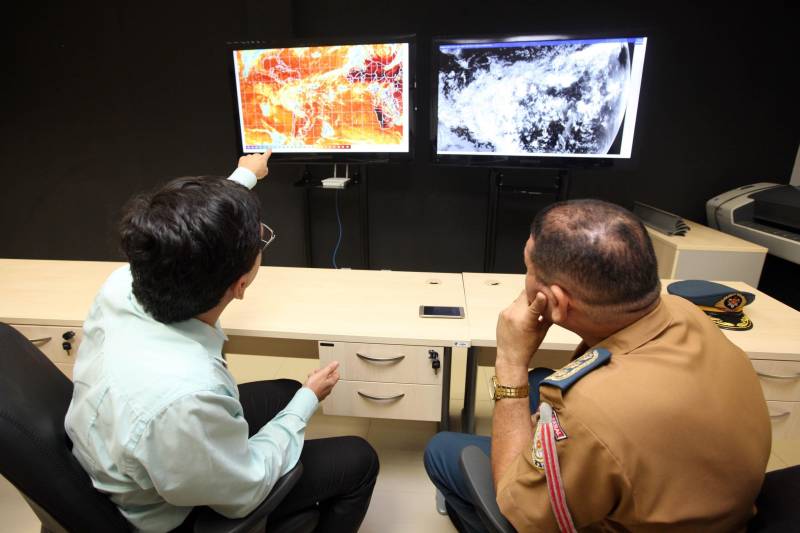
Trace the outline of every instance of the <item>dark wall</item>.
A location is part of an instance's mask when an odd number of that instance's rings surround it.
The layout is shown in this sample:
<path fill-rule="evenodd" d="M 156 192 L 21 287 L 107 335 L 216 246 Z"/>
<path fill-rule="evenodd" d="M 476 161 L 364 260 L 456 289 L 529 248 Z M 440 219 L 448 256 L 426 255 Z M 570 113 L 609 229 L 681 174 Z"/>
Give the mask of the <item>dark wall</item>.
<path fill-rule="evenodd" d="M 236 167 L 237 150 L 227 41 L 253 39 L 265 35 L 288 36 L 291 31 L 291 4 L 269 6 L 263 2 L 101 2 L 95 0 L 66 4 L 33 3 L 18 9 L 6 35 L 14 35 L 14 55 L 1 85 L 4 108 L 0 139 L 0 165 L 5 187 L 0 199 L 0 257 L 121 260 L 114 229 L 123 203 L 135 192 L 147 190 L 175 176 L 205 174 L 225 175 Z M 270 259 L 281 264 L 303 263 L 302 195 L 292 187 L 288 173 L 276 169 L 270 184 L 259 191 L 264 209 L 282 236 Z"/>
<path fill-rule="evenodd" d="M 417 157 L 412 163 L 367 166 L 370 267 L 409 270 L 482 271 L 490 173 L 486 169 L 438 167 L 430 163 L 428 100 L 431 35 L 558 32 L 641 32 L 649 36 L 633 160 L 611 168 L 571 172 L 571 197 L 598 197 L 629 206 L 637 199 L 704 223 L 704 201 L 720 192 L 759 180 L 787 181 L 800 139 L 800 107 L 797 103 L 795 27 L 798 10 L 763 1 L 745 10 L 731 7 L 695 7 L 685 1 L 648 11 L 632 3 L 503 1 L 495 2 L 374 1 L 313 2 L 308 0 L 269 2 L 239 0 L 231 2 L 83 2 L 25 7 L 5 21 L 7 35 L 14 35 L 13 54 L 0 91 L 5 108 L 0 133 L 0 169 L 6 185 L 0 199 L 0 257 L 119 260 L 114 229 L 121 206 L 130 195 L 183 174 L 226 174 L 237 158 L 232 79 L 226 42 L 254 39 L 316 38 L 416 33 L 419 87 L 415 145 Z M 267 182 L 258 186 L 267 222 L 280 234 L 264 263 L 305 266 L 305 190 L 293 186 L 303 167 L 273 165 Z M 503 196 L 498 219 L 497 271 L 522 271 L 521 251 L 532 215 L 550 198 Z M 332 191 L 313 191 L 310 202 L 314 266 L 329 266 L 337 228 Z M 339 193 L 345 232 L 338 266 L 362 267 L 357 188 Z M 552 178 L 544 171 L 510 171 L 509 179 L 545 184 Z"/>

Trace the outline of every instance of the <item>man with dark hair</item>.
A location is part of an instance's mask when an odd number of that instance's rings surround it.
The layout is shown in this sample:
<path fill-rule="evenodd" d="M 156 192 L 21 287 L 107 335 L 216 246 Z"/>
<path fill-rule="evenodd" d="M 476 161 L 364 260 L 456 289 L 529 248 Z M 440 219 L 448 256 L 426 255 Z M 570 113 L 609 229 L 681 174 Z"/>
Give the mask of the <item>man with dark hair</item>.
<path fill-rule="evenodd" d="M 645 229 L 632 213 L 617 206 L 594 199 L 557 203 L 538 213 L 523 253 L 527 270 L 525 291 L 498 317 L 496 372 L 493 382 L 495 405 L 491 438 L 443 432 L 434 437 L 425 451 L 425 466 L 434 484 L 445 498 L 449 514 L 461 531 L 483 531 L 457 462 L 463 447 L 474 443 L 490 455 L 499 509 L 518 531 L 632 530 L 641 531 L 742 531 L 754 509 L 771 447 L 770 422 L 760 384 L 746 355 L 732 343 L 690 302 L 674 296 L 661 297 L 654 250 Z M 571 363 L 556 372 L 541 368 L 529 371 L 544 336 L 554 322 L 582 337 Z"/>
<path fill-rule="evenodd" d="M 155 192 L 135 197 L 126 208 L 120 227 L 122 247 L 130 263 L 112 274 L 100 290 L 86 320 L 74 372 L 74 394 L 64 423 L 76 457 L 99 490 L 107 494 L 137 531 L 192 530 L 192 508 L 205 505 L 230 518 L 246 516 L 264 500 L 277 480 L 301 461 L 305 467 L 300 481 L 271 516 L 271 522 L 304 509 L 317 508 L 321 514 L 318 531 L 357 531 L 366 513 L 378 472 L 378 458 L 369 444 L 359 437 L 341 437 L 304 442 L 305 428 L 312 414 L 338 381 L 338 362 L 311 373 L 304 386 L 293 380 L 261 381 L 237 387 L 221 352 L 225 337 L 218 319 L 231 300 L 242 299 L 258 272 L 263 251 L 276 236 L 261 220 L 258 198 L 249 190 L 267 174 L 268 153 L 240 157 L 239 166 L 228 179 L 187 177 L 173 180 Z"/>

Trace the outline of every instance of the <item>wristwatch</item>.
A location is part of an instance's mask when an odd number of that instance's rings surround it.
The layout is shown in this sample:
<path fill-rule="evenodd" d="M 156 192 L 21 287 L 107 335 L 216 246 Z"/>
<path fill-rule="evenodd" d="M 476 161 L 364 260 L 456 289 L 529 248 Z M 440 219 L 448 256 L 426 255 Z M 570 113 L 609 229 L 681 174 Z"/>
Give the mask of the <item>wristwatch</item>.
<path fill-rule="evenodd" d="M 496 376 L 493 376 L 491 382 L 492 383 L 491 390 L 491 398 L 495 401 L 506 398 L 528 398 L 529 394 L 529 384 L 526 384 L 522 386 L 514 387 L 499 384 Z"/>

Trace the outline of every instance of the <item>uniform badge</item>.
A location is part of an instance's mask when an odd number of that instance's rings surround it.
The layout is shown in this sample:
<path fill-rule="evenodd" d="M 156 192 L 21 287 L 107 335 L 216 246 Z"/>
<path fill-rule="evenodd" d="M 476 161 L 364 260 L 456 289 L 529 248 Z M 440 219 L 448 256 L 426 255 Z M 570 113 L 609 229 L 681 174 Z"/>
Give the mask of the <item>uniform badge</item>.
<path fill-rule="evenodd" d="M 568 390 L 572 385 L 583 377 L 601 366 L 607 364 L 610 360 L 611 354 L 606 348 L 596 348 L 585 353 L 543 380 L 540 384 L 542 386 L 551 386 L 556 387 L 564 391 Z"/>
<path fill-rule="evenodd" d="M 552 374 L 546 379 L 550 381 L 561 381 L 565 380 L 579 372 L 582 369 L 590 365 L 597 360 L 599 355 L 597 350 L 591 350 L 560 369 Z"/>
<path fill-rule="evenodd" d="M 568 438 L 568 436 L 560 424 L 557 414 L 554 410 L 553 412 L 552 427 L 555 440 L 558 441 L 564 440 Z"/>
<path fill-rule="evenodd" d="M 722 305 L 726 308 L 732 311 L 739 310 L 739 308 L 743 306 L 744 300 L 743 295 L 736 293 L 729 295 L 723 300 Z"/>
<path fill-rule="evenodd" d="M 531 457 L 534 467 L 541 471 L 544 471 L 544 450 L 542 440 L 542 424 L 538 423 L 536 427 L 532 448 L 531 453 Z"/>

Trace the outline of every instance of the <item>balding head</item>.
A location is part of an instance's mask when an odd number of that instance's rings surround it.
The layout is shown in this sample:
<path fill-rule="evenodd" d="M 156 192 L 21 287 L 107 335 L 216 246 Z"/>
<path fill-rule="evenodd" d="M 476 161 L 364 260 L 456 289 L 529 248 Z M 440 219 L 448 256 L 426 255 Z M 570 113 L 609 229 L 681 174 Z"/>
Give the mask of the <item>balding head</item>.
<path fill-rule="evenodd" d="M 634 311 L 648 307 L 656 300 L 660 292 L 660 287 L 655 256 L 651 241 L 642 223 L 629 211 L 616 205 L 597 200 L 575 200 L 553 204 L 541 211 L 535 218 L 531 227 L 532 252 L 528 258 L 535 266 L 536 278 L 544 285 L 558 284 L 589 306 L 597 308 L 611 308 L 622 311 Z"/>

